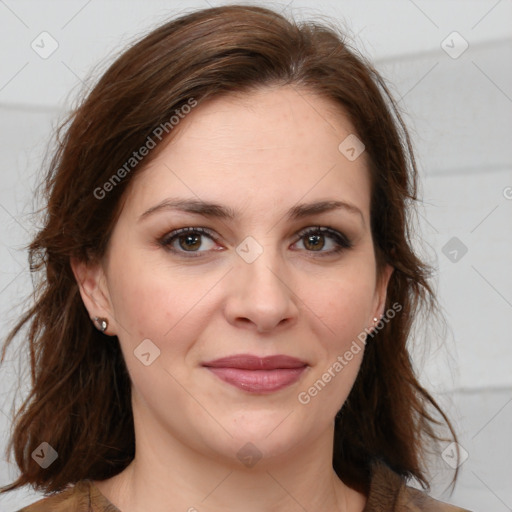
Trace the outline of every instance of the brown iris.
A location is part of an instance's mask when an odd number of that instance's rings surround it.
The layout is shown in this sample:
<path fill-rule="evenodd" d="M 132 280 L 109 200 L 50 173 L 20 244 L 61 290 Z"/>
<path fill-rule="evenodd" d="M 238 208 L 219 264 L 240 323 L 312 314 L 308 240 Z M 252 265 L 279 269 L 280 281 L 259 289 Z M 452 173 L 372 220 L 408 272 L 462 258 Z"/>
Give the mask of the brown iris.
<path fill-rule="evenodd" d="M 179 239 L 179 244 L 181 248 L 186 250 L 190 249 L 192 250 L 197 249 L 200 247 L 201 243 L 201 235 L 193 234 L 187 234 L 189 235 L 180 236 Z M 185 240 L 185 245 L 182 244 L 182 240 Z"/>
<path fill-rule="evenodd" d="M 312 245 L 311 249 L 316 250 L 321 249 L 324 247 L 325 243 L 323 240 L 321 244 L 319 243 L 320 239 L 323 239 L 323 235 L 315 234 L 311 234 L 306 237 L 305 242 L 305 247 L 309 249 L 308 244 L 312 243 Z"/>

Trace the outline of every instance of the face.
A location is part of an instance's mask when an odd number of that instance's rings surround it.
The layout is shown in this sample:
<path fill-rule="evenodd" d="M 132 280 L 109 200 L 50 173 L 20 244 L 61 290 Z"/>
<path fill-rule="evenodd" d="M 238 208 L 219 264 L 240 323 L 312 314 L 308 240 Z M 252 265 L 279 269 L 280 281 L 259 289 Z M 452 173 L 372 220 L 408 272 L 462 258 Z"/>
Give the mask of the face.
<path fill-rule="evenodd" d="M 353 343 L 383 310 L 390 268 L 377 280 L 375 255 L 370 228 L 370 181 L 364 152 L 355 160 L 347 158 L 337 147 L 354 131 L 347 118 L 325 99 L 293 88 L 283 87 L 258 91 L 242 97 L 230 96 L 203 103 L 181 120 L 175 137 L 130 185 L 104 261 L 95 267 L 73 267 L 80 281 L 82 297 L 92 316 L 106 316 L 110 324 L 106 334 L 117 335 L 131 376 L 136 435 L 139 424 L 157 440 L 166 436 L 201 453 L 237 462 L 237 453 L 247 442 L 264 457 L 285 457 L 295 450 L 331 436 L 334 418 L 347 397 L 357 375 L 365 347 L 358 341 L 359 352 Z M 268 368 L 260 358 L 287 356 L 267 360 Z M 318 203 L 331 208 L 309 208 Z M 218 362 L 233 355 L 242 357 Z"/>

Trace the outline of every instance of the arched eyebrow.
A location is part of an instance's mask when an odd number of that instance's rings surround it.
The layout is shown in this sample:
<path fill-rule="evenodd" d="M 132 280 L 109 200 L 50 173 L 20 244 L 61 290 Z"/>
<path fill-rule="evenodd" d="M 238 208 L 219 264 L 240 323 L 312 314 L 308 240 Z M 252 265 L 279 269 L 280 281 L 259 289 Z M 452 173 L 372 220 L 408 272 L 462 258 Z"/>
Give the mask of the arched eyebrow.
<path fill-rule="evenodd" d="M 233 221 L 237 216 L 237 212 L 231 208 L 220 204 L 193 199 L 177 198 L 167 198 L 144 212 L 140 215 L 138 221 L 140 221 L 158 212 L 163 211 L 176 210 L 200 215 L 207 218 L 215 218 Z M 327 212 L 337 210 L 345 211 L 355 216 L 359 216 L 364 226 L 365 224 L 364 217 L 360 209 L 354 205 L 344 201 L 334 200 L 328 200 L 309 203 L 304 203 L 294 206 L 287 212 L 286 217 L 288 221 L 297 220 Z"/>

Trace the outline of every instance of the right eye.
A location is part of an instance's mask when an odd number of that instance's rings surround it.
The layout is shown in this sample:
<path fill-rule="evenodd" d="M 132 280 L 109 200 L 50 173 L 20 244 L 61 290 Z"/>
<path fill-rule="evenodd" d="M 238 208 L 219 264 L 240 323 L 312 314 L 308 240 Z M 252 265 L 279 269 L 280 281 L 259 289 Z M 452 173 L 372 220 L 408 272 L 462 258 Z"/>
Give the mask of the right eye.
<path fill-rule="evenodd" d="M 169 232 L 158 240 L 158 243 L 167 250 L 185 257 L 199 257 L 201 252 L 207 252 L 208 248 L 206 251 L 199 250 L 203 244 L 202 238 L 206 237 L 212 241 L 216 241 L 210 230 L 200 227 L 185 227 Z M 198 254 L 192 254 L 190 253 L 200 253 Z"/>

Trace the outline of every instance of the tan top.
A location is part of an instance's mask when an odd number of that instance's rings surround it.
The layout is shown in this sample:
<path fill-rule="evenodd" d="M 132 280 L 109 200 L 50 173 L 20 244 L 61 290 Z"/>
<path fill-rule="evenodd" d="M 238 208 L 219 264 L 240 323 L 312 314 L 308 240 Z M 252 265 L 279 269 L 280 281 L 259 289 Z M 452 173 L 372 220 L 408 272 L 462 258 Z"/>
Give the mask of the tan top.
<path fill-rule="evenodd" d="M 364 512 L 470 512 L 464 509 L 435 500 L 419 490 L 406 486 L 402 478 L 383 463 L 376 463 L 373 468 L 373 474 L 370 486 L 370 491 Z M 81 480 L 74 485 L 58 493 L 42 499 L 18 511 L 19 512 L 122 512 L 108 500 L 90 480 Z"/>

